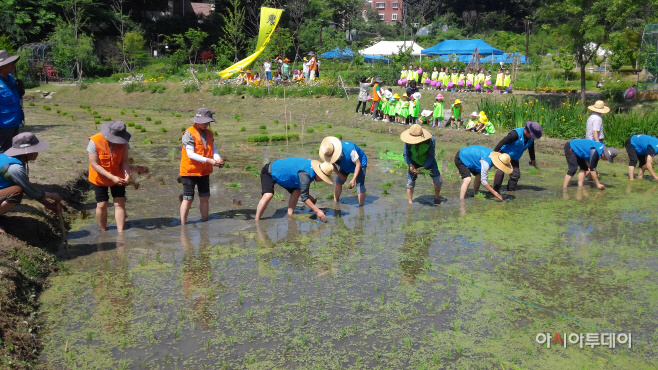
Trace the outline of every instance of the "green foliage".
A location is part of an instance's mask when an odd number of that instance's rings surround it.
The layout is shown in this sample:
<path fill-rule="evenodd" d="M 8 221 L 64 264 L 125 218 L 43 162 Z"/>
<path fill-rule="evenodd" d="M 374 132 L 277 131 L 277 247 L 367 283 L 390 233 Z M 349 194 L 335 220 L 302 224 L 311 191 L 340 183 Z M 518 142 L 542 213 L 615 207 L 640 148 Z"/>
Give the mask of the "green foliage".
<path fill-rule="evenodd" d="M 100 120 L 99 119 L 95 119 L 94 123 L 95 121 L 95 124 L 100 124 Z"/>
<path fill-rule="evenodd" d="M 125 123 L 128 127 L 132 127 L 136 125 L 135 124 L 133 121 L 126 121 Z"/>
<path fill-rule="evenodd" d="M 143 143 L 146 144 L 152 144 L 152 139 L 150 138 L 146 138 L 148 139 L 143 140 Z"/>
<path fill-rule="evenodd" d="M 110 121 L 113 119 L 110 117 L 105 117 L 104 116 L 103 121 Z"/>
<path fill-rule="evenodd" d="M 309 128 L 308 130 L 307 128 L 307 133 L 313 133 L 314 131 L 314 129 L 313 128 Z"/>
<path fill-rule="evenodd" d="M 44 104 L 43 109 L 49 111 L 51 110 L 51 107 L 47 105 L 45 105 Z"/>
<path fill-rule="evenodd" d="M 27 105 L 31 106 L 35 106 L 35 103 L 33 102 L 29 102 L 29 104 Z"/>
<path fill-rule="evenodd" d="M 143 126 L 140 130 L 140 132 L 146 132 L 146 128 L 144 127 Z"/>
<path fill-rule="evenodd" d="M 227 4 L 225 4 L 225 10 L 221 15 L 224 25 L 222 29 L 223 38 L 219 41 L 221 46 L 232 55 L 232 59 L 239 60 L 238 55 L 243 48 L 246 36 L 243 30 L 245 19 L 245 8 L 241 7 L 240 0 L 229 0 Z M 215 50 L 222 49 L 222 47 L 220 47 Z M 216 55 L 221 55 L 218 51 Z"/>
<path fill-rule="evenodd" d="M 145 118 L 146 121 L 151 121 L 151 117 L 148 116 L 146 117 Z"/>
<path fill-rule="evenodd" d="M 269 139 L 267 135 L 266 135 L 260 134 L 262 135 L 256 135 L 248 136 L 246 140 L 249 142 L 265 142 L 269 141 Z"/>
<path fill-rule="evenodd" d="M 645 134 L 658 137 L 658 125 L 656 125 L 658 118 L 658 112 L 654 110 L 650 110 L 644 113 L 616 114 L 610 113 L 604 116 L 604 128 L 605 136 L 604 143 L 609 146 L 617 148 L 623 148 L 627 139 L 632 135 L 641 134 Z"/>
<path fill-rule="evenodd" d="M 259 129 L 263 130 L 267 128 L 266 127 L 265 125 L 261 125 L 260 124 Z"/>
<path fill-rule="evenodd" d="M 569 73 L 574 67 L 576 62 L 574 57 L 567 51 L 566 47 L 560 47 L 559 53 L 552 56 L 552 62 L 559 64 L 560 68 L 564 69 L 565 73 L 565 77 L 569 77 Z"/>
<path fill-rule="evenodd" d="M 155 125 L 159 125 L 163 122 L 161 120 L 157 120 L 155 121 L 154 122 Z"/>
<path fill-rule="evenodd" d="M 144 61 L 148 60 L 148 55 L 144 49 L 145 41 L 142 35 L 138 33 L 134 32 L 128 32 L 124 34 L 124 43 L 118 42 L 118 47 L 121 49 L 123 45 L 123 51 L 128 63 L 128 68 L 131 73 L 133 73 L 137 65 Z"/>
<path fill-rule="evenodd" d="M 343 138 L 342 134 L 338 133 L 334 134 L 334 136 L 338 138 L 340 140 L 344 139 Z"/>
<path fill-rule="evenodd" d="M 286 134 L 273 134 L 275 135 L 270 135 L 269 138 L 270 141 L 285 141 L 286 139 Z M 295 133 L 289 133 L 288 136 L 288 140 L 299 139 L 299 134 Z"/>
<path fill-rule="evenodd" d="M 162 94 L 166 88 L 162 83 L 150 82 L 149 82 L 147 86 L 148 90 L 152 93 L 158 93 Z"/>
<path fill-rule="evenodd" d="M 179 113 L 175 113 L 175 117 L 181 117 L 181 114 Z"/>
<path fill-rule="evenodd" d="M 190 64 L 195 64 L 198 56 L 198 52 L 203 42 L 209 34 L 200 30 L 200 28 L 195 29 L 190 27 L 185 34 L 175 34 L 171 36 L 167 36 L 165 39 L 167 43 L 177 45 L 180 49 L 176 52 L 182 51 L 182 53 L 178 53 L 176 62 L 182 64 L 183 61 L 181 57 L 187 58 Z"/>
<path fill-rule="evenodd" d="M 240 131 L 246 131 L 246 126 L 245 128 L 244 126 L 240 128 Z"/>
<path fill-rule="evenodd" d="M 92 37 L 80 31 L 76 33 L 75 29 L 72 25 L 61 23 L 56 26 L 54 31 L 50 36 L 49 41 L 53 43 L 52 52 L 54 63 L 60 73 L 68 73 L 64 76 L 60 75 L 60 77 L 82 77 L 79 75 L 70 74 L 75 70 L 79 73 L 94 62 L 95 58 L 93 47 L 93 41 Z M 77 64 L 78 68 L 71 68 Z"/>
<path fill-rule="evenodd" d="M 142 126 L 140 125 L 135 125 L 134 127 L 136 128 L 134 129 L 141 130 Z"/>

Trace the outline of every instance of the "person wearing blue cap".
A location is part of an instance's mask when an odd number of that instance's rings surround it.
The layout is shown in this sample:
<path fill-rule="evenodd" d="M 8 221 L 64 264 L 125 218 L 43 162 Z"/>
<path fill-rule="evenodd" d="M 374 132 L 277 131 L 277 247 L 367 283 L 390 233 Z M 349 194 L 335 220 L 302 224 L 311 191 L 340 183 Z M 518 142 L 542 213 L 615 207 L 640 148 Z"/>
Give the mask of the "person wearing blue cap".
<path fill-rule="evenodd" d="M 510 175 L 508 183 L 508 191 L 515 191 L 521 175 L 520 170 L 520 159 L 527 148 L 530 158 L 529 164 L 535 166 L 535 150 L 534 141 L 542 137 L 543 131 L 539 123 L 532 121 L 526 121 L 525 127 L 517 128 L 510 131 L 507 136 L 500 141 L 494 149 L 495 152 L 510 154 L 513 171 Z M 500 191 L 505 173 L 499 169 L 495 174 L 493 187 L 496 191 Z"/>
<path fill-rule="evenodd" d="M 652 165 L 653 160 L 658 152 L 658 138 L 647 135 L 633 135 L 625 142 L 625 147 L 629 157 L 629 180 L 634 180 L 634 172 L 636 164 L 639 162 L 639 167 L 638 178 L 643 178 L 645 167 L 656 181 L 658 177 L 654 171 Z"/>
<path fill-rule="evenodd" d="M 568 165 L 568 171 L 564 180 L 563 188 L 567 188 L 574 174 L 580 169 L 578 176 L 578 186 L 582 187 L 584 183 L 585 177 L 590 174 L 598 189 L 604 190 L 605 186 L 599 182 L 597 170 L 596 170 L 599 159 L 603 159 L 613 163 L 613 159 L 617 156 L 617 149 L 609 147 L 597 141 L 586 139 L 574 139 L 567 142 L 564 147 L 565 155 Z"/>

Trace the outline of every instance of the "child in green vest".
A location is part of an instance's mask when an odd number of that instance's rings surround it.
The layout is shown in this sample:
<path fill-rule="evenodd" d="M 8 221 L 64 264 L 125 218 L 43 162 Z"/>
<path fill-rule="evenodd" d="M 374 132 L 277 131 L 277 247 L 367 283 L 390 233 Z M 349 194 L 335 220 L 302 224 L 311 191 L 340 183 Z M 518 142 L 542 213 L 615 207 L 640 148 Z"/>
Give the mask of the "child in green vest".
<path fill-rule="evenodd" d="M 443 99 L 444 99 L 443 95 L 439 93 L 436 97 L 435 99 L 433 117 L 432 124 L 432 128 L 439 128 L 440 123 L 443 121 L 444 117 L 443 108 L 444 104 Z"/>
<path fill-rule="evenodd" d="M 468 131 L 476 131 L 477 129 L 479 116 L 477 112 L 473 111 L 471 115 L 465 126 L 465 130 Z"/>
<path fill-rule="evenodd" d="M 395 102 L 393 110 L 393 114 L 395 117 L 395 123 L 400 123 L 401 117 L 400 118 L 401 105 L 400 96 L 396 93 L 394 96 Z"/>
<path fill-rule="evenodd" d="M 400 118 L 399 123 L 403 124 L 407 124 L 407 119 L 409 115 L 409 105 L 408 97 L 406 93 L 404 93 L 401 100 L 399 115 Z"/>
<path fill-rule="evenodd" d="M 456 121 L 457 125 L 457 129 L 459 130 L 462 123 L 463 122 L 461 116 L 462 107 L 460 99 L 456 99 L 454 104 L 453 104 L 451 108 L 452 110 L 452 116 L 451 116 L 449 121 L 451 129 L 454 129 L 454 124 Z"/>
<path fill-rule="evenodd" d="M 506 69 L 505 72 L 503 84 L 505 89 L 505 94 L 507 93 L 511 93 L 510 85 L 511 83 L 511 77 L 509 69 Z"/>

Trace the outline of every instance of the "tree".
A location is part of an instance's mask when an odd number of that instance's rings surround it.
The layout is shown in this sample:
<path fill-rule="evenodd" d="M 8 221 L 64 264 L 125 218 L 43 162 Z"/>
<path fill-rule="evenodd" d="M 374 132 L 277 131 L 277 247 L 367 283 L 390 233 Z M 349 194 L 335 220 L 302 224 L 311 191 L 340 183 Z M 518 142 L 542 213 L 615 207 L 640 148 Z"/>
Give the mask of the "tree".
<path fill-rule="evenodd" d="M 142 35 L 138 33 L 126 32 L 122 40 L 123 42 L 119 41 L 117 45 L 123 48 L 122 56 L 123 54 L 125 64 L 132 76 L 134 76 L 135 66 L 141 61 L 146 59 L 148 55 L 144 50 L 145 41 Z"/>
<path fill-rule="evenodd" d="M 49 38 L 49 41 L 55 43 L 53 47 L 53 59 L 58 71 L 68 71 L 68 75 L 78 78 L 78 84 L 82 82 L 83 67 L 91 64 L 94 60 L 93 45 L 93 41 L 90 36 L 80 32 L 76 33 L 74 27 L 70 24 L 62 22 L 56 26 L 55 30 Z"/>
<path fill-rule="evenodd" d="M 129 70 L 132 77 L 134 74 L 134 67 L 132 70 L 128 64 L 128 58 L 126 55 L 126 42 L 125 38 L 126 30 L 126 23 L 129 17 L 130 16 L 124 13 L 124 6 L 125 0 L 112 0 L 111 6 L 113 13 L 114 17 L 111 19 L 115 27 L 119 32 L 120 41 L 118 45 L 120 47 L 123 58 L 123 62 L 124 66 Z M 143 48 L 143 42 L 142 45 Z"/>
<path fill-rule="evenodd" d="M 176 45 L 180 48 L 176 51 L 173 56 L 177 61 L 187 58 L 190 64 L 195 64 L 197 59 L 198 52 L 207 36 L 207 33 L 198 29 L 191 28 L 184 34 L 176 34 L 166 37 L 165 42 Z"/>
<path fill-rule="evenodd" d="M 575 62 L 575 58 L 567 52 L 567 48 L 563 47 L 559 48 L 559 53 L 552 55 L 552 61 L 558 64 L 561 68 L 565 70 L 565 77 L 568 78 L 569 72 L 573 69 Z"/>
<path fill-rule="evenodd" d="M 626 0 L 622 1 L 604 0 L 548 0 L 540 9 L 537 15 L 539 19 L 558 26 L 568 49 L 574 55 L 576 62 L 580 68 L 581 92 L 581 101 L 585 101 L 586 79 L 585 81 L 586 65 L 596 56 L 600 46 L 608 41 L 609 37 L 613 30 L 623 26 L 624 22 L 635 17 L 640 12 L 646 11 L 646 3 L 639 0 Z"/>
<path fill-rule="evenodd" d="M 83 70 L 83 65 L 89 63 L 93 60 L 93 41 L 91 37 L 85 34 L 82 30 L 88 19 L 85 13 L 85 9 L 90 5 L 93 4 L 93 0 L 63 0 L 58 3 L 62 9 L 66 25 L 58 25 L 53 35 L 60 38 L 58 48 L 62 54 L 67 54 L 73 58 L 75 71 L 78 79 L 76 87 L 82 82 Z"/>
<path fill-rule="evenodd" d="M 24 43 L 40 40 L 55 26 L 57 19 L 57 14 L 55 11 L 55 4 L 54 0 L 2 0 L 0 3 L 0 30 L 9 37 L 12 44 L 17 45 Z"/>
<path fill-rule="evenodd" d="M 244 45 L 245 41 L 245 36 L 243 29 L 245 22 L 245 9 L 240 6 L 240 0 L 229 0 L 229 5 L 226 9 L 226 14 L 221 14 L 225 24 L 222 28 L 224 33 L 224 37 L 221 41 L 230 48 L 233 54 L 235 63 L 239 60 L 238 56 Z"/>
<path fill-rule="evenodd" d="M 278 55 L 284 56 L 289 52 L 293 45 L 293 40 L 289 31 L 287 28 L 281 28 L 277 27 L 273 33 L 271 38 L 261 55 L 266 58 L 274 59 Z"/>

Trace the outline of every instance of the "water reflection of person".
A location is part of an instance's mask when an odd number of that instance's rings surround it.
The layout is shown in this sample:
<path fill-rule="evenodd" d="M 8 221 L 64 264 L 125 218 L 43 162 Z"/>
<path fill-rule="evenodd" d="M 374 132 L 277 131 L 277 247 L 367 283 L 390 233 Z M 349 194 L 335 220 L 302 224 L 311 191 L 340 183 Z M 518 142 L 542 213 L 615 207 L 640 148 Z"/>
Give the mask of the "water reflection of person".
<path fill-rule="evenodd" d="M 421 234 L 417 234 L 413 217 L 413 210 L 411 206 L 407 208 L 404 237 L 406 238 L 401 251 L 408 257 L 400 261 L 400 265 L 404 275 L 402 279 L 406 282 L 413 284 L 417 276 L 422 270 L 426 261 L 429 256 L 429 248 L 433 240 L 431 228 L 425 228 Z"/>
<path fill-rule="evenodd" d="M 181 240 L 184 250 L 184 257 L 182 277 L 183 285 L 183 290 L 186 302 L 191 302 L 191 308 L 194 314 L 194 319 L 196 323 L 200 324 L 203 330 L 210 330 L 211 315 L 207 312 L 212 301 L 211 293 L 213 269 L 210 264 L 210 245 L 207 222 L 199 225 L 199 246 L 198 258 L 195 252 L 195 248 L 187 225 L 181 225 Z"/>
<path fill-rule="evenodd" d="M 133 302 L 134 287 L 132 283 L 129 271 L 124 237 L 123 233 L 117 233 L 115 244 L 116 248 L 114 255 L 106 253 L 108 248 L 110 237 L 103 233 L 98 235 L 96 242 L 100 260 L 107 258 L 115 259 L 115 263 L 102 263 L 96 273 L 93 280 L 93 290 L 98 302 L 96 307 L 99 311 L 99 318 L 105 329 L 108 333 L 114 333 L 118 331 L 126 334 L 130 322 L 128 318 L 131 316 L 130 312 L 133 307 Z"/>
<path fill-rule="evenodd" d="M 262 274 L 266 275 L 270 273 L 271 263 L 277 243 L 283 242 L 293 244 L 299 244 L 298 237 L 301 233 L 298 227 L 298 222 L 291 218 L 287 219 L 287 230 L 286 235 L 274 241 L 267 235 L 266 225 L 261 221 L 256 221 L 256 227 L 257 235 L 261 243 L 263 248 L 272 249 L 272 253 L 262 254 L 262 262 L 259 256 L 259 267 L 263 270 Z M 292 251 L 288 249 L 281 250 L 290 260 L 295 262 L 294 265 L 301 268 L 311 256 L 310 251 L 306 248 L 297 248 Z M 326 229 L 325 224 L 319 224 L 317 229 L 311 230 L 305 235 L 312 239 L 323 233 Z"/>

